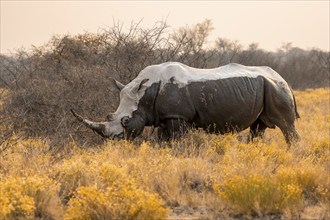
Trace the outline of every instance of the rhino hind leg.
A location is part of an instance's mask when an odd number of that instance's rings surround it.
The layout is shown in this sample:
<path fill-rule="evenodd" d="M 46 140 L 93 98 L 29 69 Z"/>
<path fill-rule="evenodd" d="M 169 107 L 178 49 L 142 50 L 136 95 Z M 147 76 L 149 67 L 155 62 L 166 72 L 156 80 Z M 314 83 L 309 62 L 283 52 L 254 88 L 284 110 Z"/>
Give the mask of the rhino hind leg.
<path fill-rule="evenodd" d="M 279 127 L 283 134 L 288 145 L 295 141 L 299 141 L 300 137 L 294 125 L 297 118 L 297 109 L 295 101 L 292 92 L 288 86 L 282 82 L 271 83 L 265 80 L 265 100 L 263 113 L 260 116 L 261 120 L 269 127 Z"/>
<path fill-rule="evenodd" d="M 273 112 L 273 117 L 268 117 L 270 118 L 265 117 L 265 115 L 261 114 L 261 121 L 264 122 L 265 126 L 269 128 L 275 128 L 275 126 L 279 128 L 284 136 L 285 140 L 288 145 L 290 145 L 294 142 L 296 142 L 300 140 L 300 136 L 297 131 L 294 123 L 295 119 L 292 117 L 286 117 L 285 115 L 275 114 L 275 112 Z M 253 133 L 253 129 L 252 127 L 256 125 L 252 125 L 251 128 Z M 250 129 L 250 134 L 251 134 L 251 130 Z"/>
<path fill-rule="evenodd" d="M 286 143 L 290 146 L 293 142 L 296 142 L 300 140 L 300 136 L 297 131 L 294 125 L 295 124 L 289 124 L 291 125 L 287 125 L 283 127 L 281 126 L 279 126 L 285 138 Z"/>
<path fill-rule="evenodd" d="M 255 139 L 263 136 L 267 127 L 267 126 L 259 117 L 250 127 L 250 132 L 248 138 L 248 142 L 252 142 Z"/>

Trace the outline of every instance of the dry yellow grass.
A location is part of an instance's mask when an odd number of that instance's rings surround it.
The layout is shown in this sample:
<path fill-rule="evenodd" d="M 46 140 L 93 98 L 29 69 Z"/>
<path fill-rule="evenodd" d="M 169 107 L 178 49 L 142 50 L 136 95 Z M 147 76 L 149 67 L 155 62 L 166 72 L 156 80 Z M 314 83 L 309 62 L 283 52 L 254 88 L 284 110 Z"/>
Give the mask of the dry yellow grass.
<path fill-rule="evenodd" d="M 0 146 L 4 150 L 0 156 L 0 218 L 11 219 L 39 218 L 44 219 L 88 219 L 109 217 L 127 219 L 170 219 L 193 218 L 203 219 L 252 217 L 257 218 L 267 217 L 313 219 L 329 219 L 330 191 L 329 173 L 330 169 L 330 89 L 317 89 L 295 92 L 301 118 L 297 123 L 297 129 L 302 137 L 301 141 L 288 148 L 279 129 L 267 130 L 264 138 L 248 144 L 240 140 L 245 138 L 247 133 L 220 135 L 208 135 L 201 131 L 191 131 L 182 139 L 168 143 L 157 144 L 153 141 L 145 142 L 108 141 L 98 148 L 82 148 L 73 142 L 63 147 L 63 151 L 55 153 L 50 149 L 47 140 L 31 139 L 17 141 L 14 136 Z"/>

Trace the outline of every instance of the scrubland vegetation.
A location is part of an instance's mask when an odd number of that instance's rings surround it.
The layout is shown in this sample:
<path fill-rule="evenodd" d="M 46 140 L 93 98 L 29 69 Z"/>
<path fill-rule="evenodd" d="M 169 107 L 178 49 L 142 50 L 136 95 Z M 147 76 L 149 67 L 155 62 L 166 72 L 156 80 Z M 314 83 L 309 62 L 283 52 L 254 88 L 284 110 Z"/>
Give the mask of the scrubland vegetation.
<path fill-rule="evenodd" d="M 166 39 L 163 34 L 167 27 L 165 23 L 158 23 L 148 31 L 133 24 L 128 32 L 123 31 L 119 24 L 98 34 L 87 33 L 79 36 L 54 37 L 43 47 L 17 51 L 12 57 L 1 56 L 0 100 L 0 219 L 180 219 L 184 218 L 207 219 L 239 219 L 243 218 L 294 219 L 330 219 L 330 190 L 330 124 L 329 53 L 315 49 L 307 51 L 287 45 L 273 53 L 259 49 L 256 44 L 252 44 L 246 49 L 236 41 L 219 39 L 213 49 L 204 49 L 208 33 L 213 29 L 209 20 L 195 26 L 180 29 Z M 249 65 L 268 65 L 278 71 L 293 86 L 301 118 L 297 122 L 297 128 L 302 140 L 288 148 L 279 129 L 268 129 L 264 137 L 252 143 L 246 143 L 248 131 L 225 135 L 210 135 L 198 130 L 191 131 L 181 139 L 162 143 L 155 141 L 153 129 L 146 129 L 142 137 L 132 142 L 124 141 L 105 141 L 77 123 L 68 110 L 73 107 L 83 114 L 96 120 L 104 118 L 106 114 L 115 109 L 118 103 L 118 95 L 111 87 L 109 76 L 126 83 L 136 76 L 141 69 L 148 65 L 170 60 L 179 61 L 197 67 L 212 67 L 230 62 L 237 62 Z"/>
<path fill-rule="evenodd" d="M 108 141 L 101 145 L 91 148 L 79 145 L 74 140 L 62 146 L 61 151 L 51 148 L 46 138 L 21 139 L 14 135 L 1 144 L 0 196 L 0 217 L 7 219 L 98 219 L 117 218 L 121 219 L 216 218 L 264 217 L 268 216 L 292 219 L 326 219 L 330 217 L 329 213 L 330 183 L 329 177 L 330 127 L 330 89 L 317 89 L 297 92 L 296 96 L 301 118 L 296 124 L 302 140 L 288 148 L 279 130 L 267 130 L 264 138 L 248 144 L 243 141 L 248 133 L 221 135 L 208 135 L 201 131 L 192 131 L 180 140 L 158 144 L 151 136 L 145 141 L 140 140 L 135 142 L 119 141 Z"/>

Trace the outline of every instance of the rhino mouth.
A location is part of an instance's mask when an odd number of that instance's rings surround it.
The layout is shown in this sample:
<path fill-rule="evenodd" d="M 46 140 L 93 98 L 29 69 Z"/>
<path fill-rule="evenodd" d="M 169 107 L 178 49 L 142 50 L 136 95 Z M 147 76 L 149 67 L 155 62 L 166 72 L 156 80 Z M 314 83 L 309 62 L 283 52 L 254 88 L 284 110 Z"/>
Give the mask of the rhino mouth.
<path fill-rule="evenodd" d="M 80 122 L 104 138 L 110 139 L 113 140 L 131 140 L 135 138 L 142 133 L 145 124 L 143 119 L 140 117 L 134 117 L 136 118 L 126 116 L 121 119 L 120 125 L 123 128 L 118 130 L 118 133 L 113 130 L 114 128 L 110 121 L 100 122 L 95 122 L 90 120 L 83 117 L 77 113 L 72 109 L 70 109 L 72 114 L 77 118 L 79 122 Z"/>
<path fill-rule="evenodd" d="M 117 141 L 122 140 L 126 137 L 125 136 L 123 132 L 117 135 L 112 135 L 114 136 L 110 138 L 113 140 L 119 140 Z"/>

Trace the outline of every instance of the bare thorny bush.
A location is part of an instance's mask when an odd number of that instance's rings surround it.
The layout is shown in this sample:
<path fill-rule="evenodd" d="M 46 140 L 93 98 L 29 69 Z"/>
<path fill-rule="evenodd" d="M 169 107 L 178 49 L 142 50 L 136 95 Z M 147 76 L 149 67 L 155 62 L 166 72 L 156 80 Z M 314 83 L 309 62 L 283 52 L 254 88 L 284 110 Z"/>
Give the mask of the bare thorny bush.
<path fill-rule="evenodd" d="M 329 79 L 330 53 L 315 49 L 307 51 L 286 44 L 276 52 L 268 52 L 258 48 L 258 44 L 252 44 L 246 49 L 236 41 L 218 38 L 213 48 L 207 48 L 207 39 L 213 28 L 210 20 L 206 20 L 191 27 L 183 27 L 170 34 L 168 25 L 164 22 L 156 22 L 154 26 L 148 29 L 140 28 L 140 22 L 134 23 L 127 29 L 119 22 L 108 28 L 100 30 L 98 34 L 88 33 L 77 35 L 53 36 L 48 43 L 40 47 L 34 47 L 29 51 L 22 49 L 9 56 L 0 56 L 1 64 L 0 87 L 4 88 L 6 92 L 6 99 L 3 94 L 1 99 L 6 101 L 0 107 L 1 132 L 0 142 L 14 132 L 25 136 L 49 138 L 55 147 L 59 147 L 66 141 L 75 140 L 85 144 L 100 143 L 102 139 L 88 131 L 82 133 L 83 128 L 70 114 L 69 109 L 74 108 L 84 115 L 97 120 L 105 120 L 105 115 L 114 110 L 118 104 L 119 100 L 118 92 L 114 89 L 109 78 L 112 77 L 126 84 L 137 76 L 142 69 L 149 65 L 170 61 L 178 61 L 194 67 L 207 68 L 215 67 L 233 62 L 249 65 L 267 65 L 279 72 L 289 83 L 295 89 L 302 89 L 329 86 Z"/>

